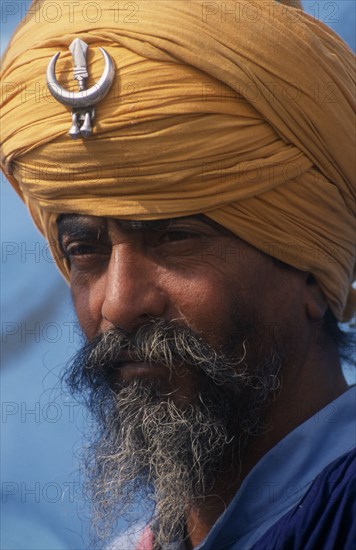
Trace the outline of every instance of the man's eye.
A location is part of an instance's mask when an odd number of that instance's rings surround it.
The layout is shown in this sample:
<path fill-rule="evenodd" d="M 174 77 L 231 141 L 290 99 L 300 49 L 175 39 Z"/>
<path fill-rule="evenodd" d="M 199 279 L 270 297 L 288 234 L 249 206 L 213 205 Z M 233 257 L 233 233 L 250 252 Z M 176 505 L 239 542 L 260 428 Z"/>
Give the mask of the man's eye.
<path fill-rule="evenodd" d="M 109 253 L 105 248 L 94 245 L 86 244 L 74 243 L 67 245 L 64 249 L 64 257 L 68 259 L 71 263 L 78 262 L 76 263 L 94 260 L 96 257 L 106 255 Z"/>
<path fill-rule="evenodd" d="M 95 247 L 86 245 L 71 245 L 66 248 L 65 253 L 66 257 L 76 256 L 80 256 L 98 253 L 98 251 Z"/>

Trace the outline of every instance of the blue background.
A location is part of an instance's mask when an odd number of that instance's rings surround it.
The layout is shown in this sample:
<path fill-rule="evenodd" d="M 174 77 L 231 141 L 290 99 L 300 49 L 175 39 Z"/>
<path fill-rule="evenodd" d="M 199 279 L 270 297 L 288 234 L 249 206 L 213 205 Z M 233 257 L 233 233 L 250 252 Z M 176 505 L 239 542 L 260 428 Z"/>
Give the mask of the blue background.
<path fill-rule="evenodd" d="M 61 370 L 78 345 L 75 317 L 68 288 L 56 269 L 45 242 L 32 224 L 26 209 L 8 184 L 1 186 L 1 239 L 2 243 L 1 274 L 2 291 L 1 302 L 2 342 L 1 361 L 1 522 L 0 549 L 5 550 L 49 550 L 80 549 L 88 547 L 88 512 L 84 506 L 80 491 L 80 473 L 78 456 L 86 413 L 71 397 L 62 393 L 59 381 Z M 336 2 L 316 1 L 304 1 L 305 10 L 332 26 L 355 50 L 355 1 L 349 0 Z M 30 2 L 14 1 L 1 3 L 2 51 Z"/>

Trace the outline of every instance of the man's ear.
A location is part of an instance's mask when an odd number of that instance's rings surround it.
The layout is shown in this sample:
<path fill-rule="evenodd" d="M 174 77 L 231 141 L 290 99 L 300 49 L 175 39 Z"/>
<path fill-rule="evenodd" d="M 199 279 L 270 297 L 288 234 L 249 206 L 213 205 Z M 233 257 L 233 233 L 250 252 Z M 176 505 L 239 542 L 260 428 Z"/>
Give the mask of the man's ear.
<path fill-rule="evenodd" d="M 319 285 L 312 274 L 307 274 L 305 284 L 305 297 L 306 311 L 309 319 L 316 321 L 317 320 L 321 320 L 324 316 L 328 308 L 328 304 L 324 294 L 321 289 Z"/>

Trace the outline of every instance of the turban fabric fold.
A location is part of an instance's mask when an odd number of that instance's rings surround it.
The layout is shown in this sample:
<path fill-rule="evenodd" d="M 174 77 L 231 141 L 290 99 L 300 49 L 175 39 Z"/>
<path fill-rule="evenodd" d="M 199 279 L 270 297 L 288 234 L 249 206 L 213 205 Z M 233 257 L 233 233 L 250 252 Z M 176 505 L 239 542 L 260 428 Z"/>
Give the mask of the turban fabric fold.
<path fill-rule="evenodd" d="M 354 58 L 352 52 L 334 32 L 296 7 L 296 2 L 257 1 L 143 0 L 122 4 L 104 0 L 99 3 L 50 1 L 34 2 L 12 40 L 3 60 L 1 100 L 2 118 L 1 168 L 30 210 L 36 224 L 49 241 L 58 266 L 68 279 L 70 270 L 58 251 L 56 219 L 64 212 L 132 219 L 161 219 L 204 213 L 255 247 L 299 269 L 313 273 L 338 320 L 352 314 L 352 284 L 355 274 L 355 187 Z M 74 141 L 67 135 L 71 122 L 70 110 L 51 97 L 46 86 L 45 73 L 50 59 L 59 51 L 56 73 L 62 87 L 74 87 L 72 57 L 68 47 L 76 37 L 88 43 L 89 86 L 98 81 L 104 66 L 99 47 L 103 47 L 115 62 L 116 77 L 108 96 L 96 106 L 94 134 L 88 139 Z"/>

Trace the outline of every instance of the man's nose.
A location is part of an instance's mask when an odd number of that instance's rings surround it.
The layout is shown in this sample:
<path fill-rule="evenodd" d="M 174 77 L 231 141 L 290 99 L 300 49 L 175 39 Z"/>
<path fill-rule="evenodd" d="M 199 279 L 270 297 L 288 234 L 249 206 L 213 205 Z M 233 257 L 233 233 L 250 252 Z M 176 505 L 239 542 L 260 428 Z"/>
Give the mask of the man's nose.
<path fill-rule="evenodd" d="M 126 331 L 132 331 L 146 323 L 152 318 L 163 318 L 167 305 L 167 299 L 165 293 L 158 287 L 157 272 L 157 264 L 142 252 L 127 244 L 121 244 L 113 247 L 106 278 L 105 293 L 102 308 L 102 318 L 114 326 L 118 326 Z"/>

